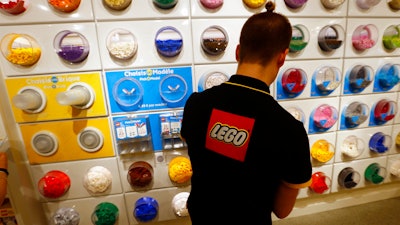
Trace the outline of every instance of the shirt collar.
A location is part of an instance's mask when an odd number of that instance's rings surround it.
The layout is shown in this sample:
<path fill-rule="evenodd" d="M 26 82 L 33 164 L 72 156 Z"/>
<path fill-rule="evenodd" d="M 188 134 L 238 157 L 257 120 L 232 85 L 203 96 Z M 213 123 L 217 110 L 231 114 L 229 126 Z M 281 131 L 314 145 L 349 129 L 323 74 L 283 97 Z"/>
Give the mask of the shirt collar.
<path fill-rule="evenodd" d="M 247 76 L 237 74 L 230 76 L 229 82 L 235 83 L 247 86 L 264 91 L 270 93 L 270 91 L 269 86 L 260 80 L 258 79 Z"/>

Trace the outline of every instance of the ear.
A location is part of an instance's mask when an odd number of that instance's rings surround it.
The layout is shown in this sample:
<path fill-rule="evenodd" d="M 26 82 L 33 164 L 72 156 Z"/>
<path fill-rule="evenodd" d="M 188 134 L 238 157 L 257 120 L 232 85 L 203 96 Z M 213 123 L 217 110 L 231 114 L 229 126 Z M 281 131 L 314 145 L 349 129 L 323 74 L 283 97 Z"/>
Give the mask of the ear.
<path fill-rule="evenodd" d="M 239 62 L 240 47 L 240 45 L 239 43 L 236 47 L 235 55 L 237 63 L 238 62 Z"/>
<path fill-rule="evenodd" d="M 286 50 L 285 48 L 285 51 L 280 54 L 278 60 L 278 66 L 281 67 L 284 63 L 287 55 L 289 51 L 288 47 Z"/>

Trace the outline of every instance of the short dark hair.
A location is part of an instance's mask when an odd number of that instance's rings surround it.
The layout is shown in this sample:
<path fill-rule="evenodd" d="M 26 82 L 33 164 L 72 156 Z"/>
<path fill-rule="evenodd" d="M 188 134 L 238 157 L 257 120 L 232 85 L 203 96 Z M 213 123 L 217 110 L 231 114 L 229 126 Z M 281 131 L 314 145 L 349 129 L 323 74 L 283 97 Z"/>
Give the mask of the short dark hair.
<path fill-rule="evenodd" d="M 288 48 L 291 40 L 292 32 L 292 27 L 287 17 L 281 14 L 274 12 L 276 4 L 270 1 L 265 4 L 266 11 L 252 15 L 245 23 L 242 28 L 240 36 L 240 46 L 239 62 L 248 62 L 264 64 L 269 62 L 274 56 Z"/>

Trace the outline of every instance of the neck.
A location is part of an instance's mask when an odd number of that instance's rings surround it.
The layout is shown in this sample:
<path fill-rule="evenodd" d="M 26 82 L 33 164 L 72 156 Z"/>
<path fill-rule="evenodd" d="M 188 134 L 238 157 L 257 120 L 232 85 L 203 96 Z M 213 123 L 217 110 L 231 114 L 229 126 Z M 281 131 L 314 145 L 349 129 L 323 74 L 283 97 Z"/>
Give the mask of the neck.
<path fill-rule="evenodd" d="M 278 72 L 278 69 L 275 65 L 275 67 L 270 64 L 265 65 L 250 63 L 239 63 L 236 73 L 242 75 L 251 77 L 257 79 L 261 80 L 269 86 L 271 85 L 274 80 L 275 80 Z"/>

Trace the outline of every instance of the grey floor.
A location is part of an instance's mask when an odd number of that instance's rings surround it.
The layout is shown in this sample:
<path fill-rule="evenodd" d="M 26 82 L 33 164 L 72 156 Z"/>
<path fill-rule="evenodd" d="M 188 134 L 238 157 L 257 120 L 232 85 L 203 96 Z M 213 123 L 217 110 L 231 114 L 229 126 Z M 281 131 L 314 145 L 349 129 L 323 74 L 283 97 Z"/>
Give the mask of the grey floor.
<path fill-rule="evenodd" d="M 310 215 L 301 216 L 274 221 L 272 225 L 400 225 L 400 198 L 395 198 L 389 199 L 344 208 L 317 213 Z"/>

